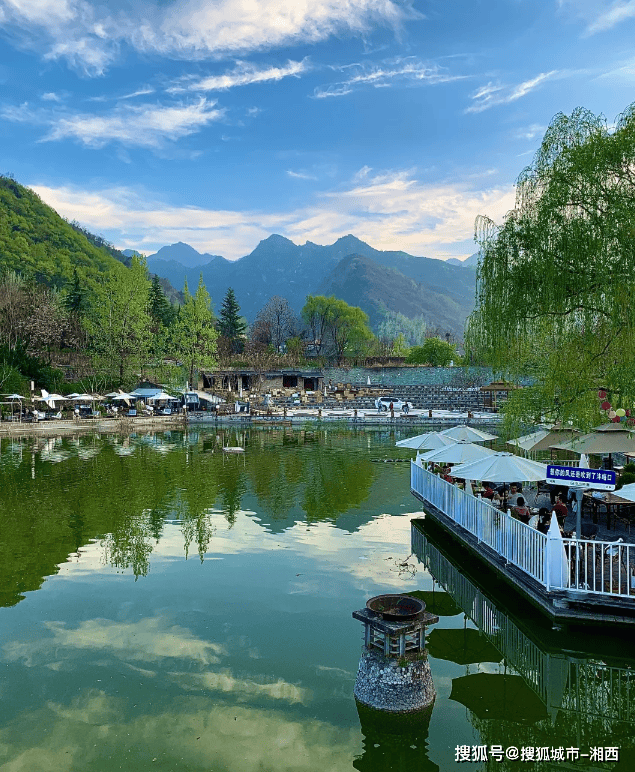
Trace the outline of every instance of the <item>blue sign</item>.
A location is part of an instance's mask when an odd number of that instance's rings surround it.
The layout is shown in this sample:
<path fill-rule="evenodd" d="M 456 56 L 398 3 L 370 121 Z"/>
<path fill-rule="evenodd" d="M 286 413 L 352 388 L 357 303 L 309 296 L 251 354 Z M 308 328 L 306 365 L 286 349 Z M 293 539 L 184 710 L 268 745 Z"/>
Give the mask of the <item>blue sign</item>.
<path fill-rule="evenodd" d="M 548 465 L 546 481 L 551 484 L 559 484 L 571 487 L 583 487 L 604 490 L 615 490 L 616 476 L 615 471 L 611 470 L 581 468 L 566 466 Z"/>

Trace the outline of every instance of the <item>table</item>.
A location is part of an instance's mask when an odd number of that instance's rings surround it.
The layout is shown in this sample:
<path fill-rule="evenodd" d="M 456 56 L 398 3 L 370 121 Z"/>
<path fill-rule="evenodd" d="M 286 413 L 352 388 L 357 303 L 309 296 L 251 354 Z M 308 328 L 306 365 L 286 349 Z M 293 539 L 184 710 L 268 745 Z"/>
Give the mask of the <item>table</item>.
<path fill-rule="evenodd" d="M 607 528 L 610 529 L 611 525 L 611 514 L 615 518 L 620 507 L 629 506 L 635 506 L 635 502 L 623 498 L 612 492 L 608 492 L 604 493 L 602 498 L 598 498 L 592 495 L 592 491 L 585 491 L 583 495 L 584 501 L 591 502 L 593 513 L 593 522 L 597 524 L 598 509 L 601 505 L 605 506 L 607 511 Z"/>

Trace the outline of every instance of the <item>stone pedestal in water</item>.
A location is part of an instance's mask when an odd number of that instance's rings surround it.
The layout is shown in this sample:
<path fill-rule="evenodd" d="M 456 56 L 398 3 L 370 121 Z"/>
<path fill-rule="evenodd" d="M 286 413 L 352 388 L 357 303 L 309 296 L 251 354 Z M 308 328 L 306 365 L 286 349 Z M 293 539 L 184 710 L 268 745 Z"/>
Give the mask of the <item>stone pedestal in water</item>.
<path fill-rule="evenodd" d="M 380 608 L 389 608 L 387 614 L 372 610 L 373 602 L 378 599 L 370 599 L 368 608 L 353 612 L 353 617 L 364 624 L 364 644 L 354 689 L 355 698 L 365 706 L 390 713 L 409 713 L 423 710 L 433 705 L 436 695 L 425 648 L 425 626 L 439 621 L 437 617 L 425 611 L 425 605 L 416 599 L 407 599 L 418 604 L 418 610 L 402 620 L 392 618 L 399 615 L 390 613 L 390 599 L 402 598 L 407 596 L 380 596 L 382 601 L 374 604 Z"/>

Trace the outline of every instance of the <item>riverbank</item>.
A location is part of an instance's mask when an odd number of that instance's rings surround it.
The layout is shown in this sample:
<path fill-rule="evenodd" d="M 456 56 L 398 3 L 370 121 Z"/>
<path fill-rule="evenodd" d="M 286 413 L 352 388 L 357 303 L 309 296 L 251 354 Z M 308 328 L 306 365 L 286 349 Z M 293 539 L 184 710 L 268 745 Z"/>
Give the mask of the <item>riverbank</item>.
<path fill-rule="evenodd" d="M 388 413 L 379 414 L 375 411 L 300 409 L 274 412 L 270 415 L 235 414 L 219 415 L 214 413 L 182 414 L 168 416 L 102 417 L 93 419 L 40 421 L 35 423 L 1 422 L 0 427 L 0 438 L 4 436 L 53 436 L 95 433 L 126 433 L 151 429 L 158 430 L 191 426 L 236 425 L 296 425 L 311 422 L 320 423 L 341 422 L 355 426 L 404 428 L 443 424 L 452 425 L 457 423 L 494 424 L 500 422 L 500 415 L 495 413 L 472 413 L 439 410 L 413 411 L 407 414 L 395 413 L 394 418 Z"/>

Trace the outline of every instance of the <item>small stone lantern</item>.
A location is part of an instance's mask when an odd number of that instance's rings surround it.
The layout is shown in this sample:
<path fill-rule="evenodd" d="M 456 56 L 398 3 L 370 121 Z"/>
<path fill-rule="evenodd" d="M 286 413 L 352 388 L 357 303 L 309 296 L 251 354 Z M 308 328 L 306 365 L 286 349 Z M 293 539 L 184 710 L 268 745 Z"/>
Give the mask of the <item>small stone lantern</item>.
<path fill-rule="evenodd" d="M 362 704 L 375 709 L 395 713 L 408 713 L 422 710 L 432 705 L 436 695 L 425 648 L 425 626 L 438 622 L 438 617 L 425 611 L 425 604 L 418 599 L 407 595 L 382 595 L 370 599 L 364 609 L 353 612 L 352 617 L 364 623 L 364 644 L 354 689 L 355 698 Z"/>

